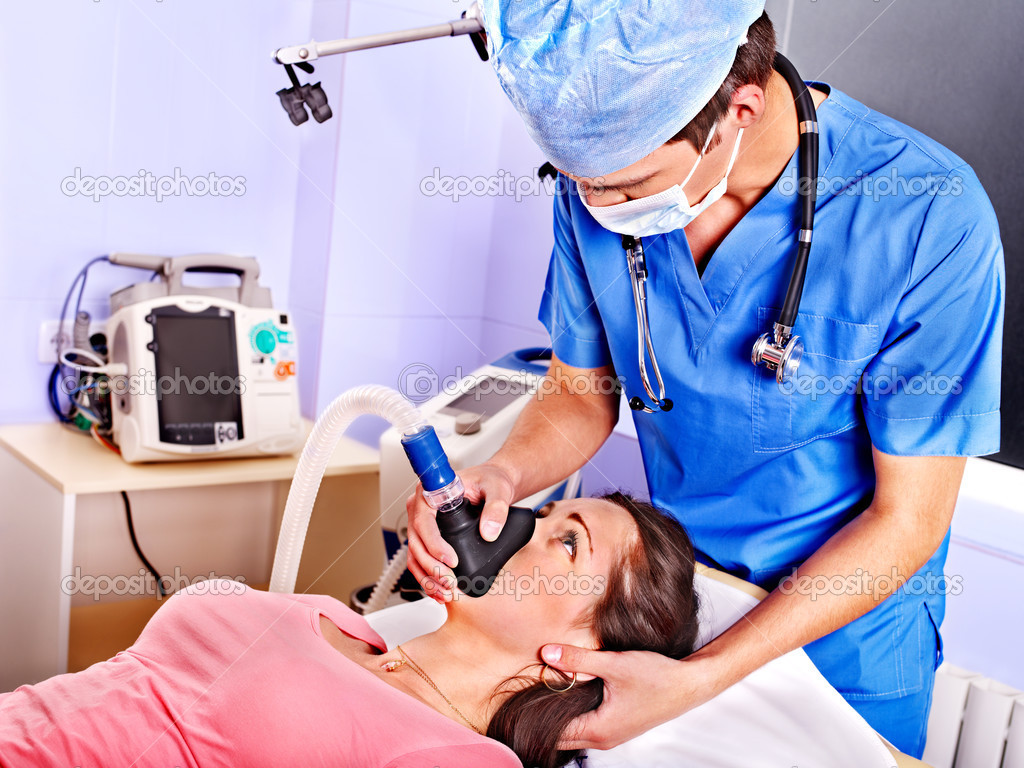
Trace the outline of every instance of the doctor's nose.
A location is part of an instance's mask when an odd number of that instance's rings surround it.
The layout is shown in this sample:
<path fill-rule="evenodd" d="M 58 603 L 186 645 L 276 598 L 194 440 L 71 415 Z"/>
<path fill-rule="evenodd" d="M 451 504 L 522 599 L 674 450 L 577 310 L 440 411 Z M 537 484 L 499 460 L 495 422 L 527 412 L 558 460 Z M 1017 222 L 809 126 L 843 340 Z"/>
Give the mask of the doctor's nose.
<path fill-rule="evenodd" d="M 621 191 L 583 185 L 580 185 L 580 191 L 588 205 L 592 207 L 601 207 L 613 205 L 628 201 L 630 198 Z"/>

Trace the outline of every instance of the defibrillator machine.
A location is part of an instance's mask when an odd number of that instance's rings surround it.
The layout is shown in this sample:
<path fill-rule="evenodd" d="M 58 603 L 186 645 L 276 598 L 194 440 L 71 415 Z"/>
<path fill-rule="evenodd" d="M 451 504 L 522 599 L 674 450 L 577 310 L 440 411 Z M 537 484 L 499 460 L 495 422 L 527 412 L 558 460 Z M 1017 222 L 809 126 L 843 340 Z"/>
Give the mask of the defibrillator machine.
<path fill-rule="evenodd" d="M 269 289 L 257 285 L 259 267 L 252 257 L 198 254 L 172 258 L 134 254 L 111 254 L 111 263 L 154 270 L 154 279 L 127 287 L 111 295 L 111 315 L 107 327 L 110 362 L 118 372 L 110 378 L 112 435 L 126 461 L 134 462 L 251 456 L 290 453 L 300 448 L 303 436 L 296 379 L 297 351 L 294 330 L 288 315 L 273 308 Z M 185 272 L 229 273 L 240 277 L 240 286 L 182 287 Z"/>

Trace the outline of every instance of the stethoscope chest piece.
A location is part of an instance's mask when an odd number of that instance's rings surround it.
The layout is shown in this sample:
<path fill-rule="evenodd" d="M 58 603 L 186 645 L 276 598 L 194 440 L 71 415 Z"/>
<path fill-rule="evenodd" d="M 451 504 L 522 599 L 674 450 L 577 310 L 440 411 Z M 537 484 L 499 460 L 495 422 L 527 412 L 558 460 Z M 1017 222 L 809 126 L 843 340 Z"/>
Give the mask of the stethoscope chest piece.
<path fill-rule="evenodd" d="M 800 337 L 791 335 L 791 329 L 775 324 L 774 335 L 765 332 L 756 340 L 751 353 L 751 362 L 756 366 L 764 364 L 769 370 L 774 370 L 776 374 L 776 381 L 781 385 L 792 381 L 796 376 L 804 351 L 804 344 Z"/>

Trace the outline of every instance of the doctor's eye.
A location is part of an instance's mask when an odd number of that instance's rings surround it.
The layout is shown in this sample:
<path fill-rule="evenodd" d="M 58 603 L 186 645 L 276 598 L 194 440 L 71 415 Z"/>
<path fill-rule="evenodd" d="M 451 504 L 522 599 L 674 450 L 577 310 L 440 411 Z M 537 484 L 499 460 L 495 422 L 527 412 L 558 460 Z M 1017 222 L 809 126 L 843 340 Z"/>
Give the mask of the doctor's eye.
<path fill-rule="evenodd" d="M 572 560 L 575 560 L 577 550 L 578 532 L 574 529 L 569 529 L 560 536 L 560 542 L 564 545 Z"/>

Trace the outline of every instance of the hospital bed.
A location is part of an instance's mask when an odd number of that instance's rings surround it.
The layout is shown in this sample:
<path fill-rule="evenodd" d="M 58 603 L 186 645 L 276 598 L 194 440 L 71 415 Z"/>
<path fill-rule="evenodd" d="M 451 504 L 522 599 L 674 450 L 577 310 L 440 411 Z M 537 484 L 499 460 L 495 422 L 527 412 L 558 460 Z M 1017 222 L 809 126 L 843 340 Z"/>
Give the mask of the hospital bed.
<path fill-rule="evenodd" d="M 707 703 L 611 750 L 590 750 L 585 764 L 590 768 L 818 768 L 909 768 L 923 764 L 894 752 L 824 678 L 801 649 L 770 662 Z M 326 462 L 343 431 L 359 413 L 374 413 L 399 426 L 401 435 L 420 435 L 423 418 L 400 394 L 385 387 L 355 387 L 332 402 L 318 420 L 300 460 L 285 509 L 270 586 L 271 591 L 292 592 L 313 502 Z M 741 618 L 767 594 L 763 590 L 720 572 L 698 566 L 694 582 L 700 598 L 700 644 L 707 643 Z M 369 622 L 390 647 L 439 628 L 446 618 L 446 610 L 432 600 L 424 599 L 366 614 Z M 397 553 L 387 571 L 403 566 Z M 385 462 L 382 453 L 382 476 L 386 465 L 405 463 L 401 460 Z"/>
<path fill-rule="evenodd" d="M 900 753 L 880 737 L 820 674 L 805 653 L 799 649 L 769 663 L 711 701 L 628 742 L 610 750 L 590 750 L 585 764 L 588 768 L 780 768 L 823 766 L 830 768 L 929 768 L 923 763 Z M 701 644 L 708 642 L 738 620 L 768 593 L 731 575 L 699 565 L 695 585 L 701 597 Z M 445 619 L 445 609 L 433 601 L 424 599 L 372 613 L 366 618 L 390 647 L 438 628 Z"/>

